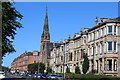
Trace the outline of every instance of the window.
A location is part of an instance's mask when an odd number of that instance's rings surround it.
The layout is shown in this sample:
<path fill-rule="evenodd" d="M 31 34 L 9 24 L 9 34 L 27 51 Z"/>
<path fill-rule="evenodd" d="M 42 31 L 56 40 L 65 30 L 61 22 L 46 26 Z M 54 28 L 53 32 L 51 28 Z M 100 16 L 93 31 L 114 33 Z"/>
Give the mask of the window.
<path fill-rule="evenodd" d="M 101 36 L 101 30 L 99 30 L 99 33 L 98 38 L 102 37 Z"/>
<path fill-rule="evenodd" d="M 64 47 L 62 45 L 62 51 L 64 51 Z"/>
<path fill-rule="evenodd" d="M 95 32 L 95 39 L 97 39 L 97 32 Z"/>
<path fill-rule="evenodd" d="M 114 35 L 116 35 L 116 24 L 114 27 Z"/>
<path fill-rule="evenodd" d="M 94 40 L 94 33 L 92 33 L 92 40 Z"/>
<path fill-rule="evenodd" d="M 97 30 L 97 32 L 97 38 L 100 38 L 98 37 L 99 35 Z"/>
<path fill-rule="evenodd" d="M 108 42 L 108 52 L 112 52 L 112 42 Z"/>
<path fill-rule="evenodd" d="M 104 35 L 106 35 L 106 26 L 104 29 Z"/>
<path fill-rule="evenodd" d="M 80 47 L 80 41 L 76 41 L 78 42 L 78 47 Z"/>
<path fill-rule="evenodd" d="M 69 61 L 72 61 L 72 53 L 69 54 L 70 58 Z"/>
<path fill-rule="evenodd" d="M 114 60 L 114 71 L 117 71 L 117 60 Z"/>
<path fill-rule="evenodd" d="M 74 61 L 76 61 L 76 51 L 74 51 Z"/>
<path fill-rule="evenodd" d="M 84 35 L 83 40 L 83 44 L 86 44 L 86 37 Z"/>
<path fill-rule="evenodd" d="M 61 56 L 61 61 L 63 61 L 63 56 Z"/>
<path fill-rule="evenodd" d="M 112 69 L 112 60 L 107 60 L 107 65 L 108 69 L 106 70 L 111 71 Z"/>
<path fill-rule="evenodd" d="M 108 42 L 108 52 L 116 52 L 117 50 L 116 51 L 117 45 L 116 41 L 113 42 Z"/>
<path fill-rule="evenodd" d="M 108 26 L 108 35 L 112 35 L 112 26 Z"/>
<path fill-rule="evenodd" d="M 114 42 L 114 52 L 116 52 L 116 42 Z"/>
<path fill-rule="evenodd" d="M 84 48 L 83 50 L 83 54 L 85 57 L 86 54 L 86 50 Z"/>
<path fill-rule="evenodd" d="M 90 42 L 92 39 L 92 34 L 90 34 Z"/>
<path fill-rule="evenodd" d="M 108 35 L 116 35 L 117 31 L 117 26 L 116 25 L 114 26 L 110 25 L 109 27 L 108 25 Z"/>
<path fill-rule="evenodd" d="M 104 44 L 104 53 L 106 53 L 106 49 L 107 45 L 106 47 L 106 41 Z"/>
<path fill-rule="evenodd" d="M 78 62 L 79 56 L 79 50 L 77 50 L 77 56 L 76 54 L 77 60 Z"/>

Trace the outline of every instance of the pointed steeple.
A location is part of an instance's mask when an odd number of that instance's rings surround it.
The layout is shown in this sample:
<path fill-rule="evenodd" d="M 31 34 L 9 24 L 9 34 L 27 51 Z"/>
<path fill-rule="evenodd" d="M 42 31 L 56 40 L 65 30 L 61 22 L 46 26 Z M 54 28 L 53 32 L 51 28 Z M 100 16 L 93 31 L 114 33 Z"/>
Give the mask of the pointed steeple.
<path fill-rule="evenodd" d="M 40 41 L 50 41 L 49 26 L 48 23 L 48 11 L 46 6 L 46 14 L 44 22 L 44 27 L 43 32 L 41 38 L 42 40 Z"/>

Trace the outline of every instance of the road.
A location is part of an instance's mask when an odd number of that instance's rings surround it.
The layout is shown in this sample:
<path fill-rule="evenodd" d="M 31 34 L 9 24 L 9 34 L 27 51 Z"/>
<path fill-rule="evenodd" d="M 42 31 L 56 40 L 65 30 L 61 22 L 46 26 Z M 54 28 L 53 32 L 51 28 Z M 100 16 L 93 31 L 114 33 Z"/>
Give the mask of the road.
<path fill-rule="evenodd" d="M 20 76 L 18 76 L 6 73 L 5 77 L 8 78 L 23 78 Z"/>
<path fill-rule="evenodd" d="M 13 75 L 13 74 L 6 73 L 5 78 L 0 80 L 41 80 L 41 79 L 38 79 L 38 78 L 30 78 L 30 77 L 26 77 L 26 76 L 18 76 L 18 75 Z M 43 80 L 43 79 L 42 80 Z"/>

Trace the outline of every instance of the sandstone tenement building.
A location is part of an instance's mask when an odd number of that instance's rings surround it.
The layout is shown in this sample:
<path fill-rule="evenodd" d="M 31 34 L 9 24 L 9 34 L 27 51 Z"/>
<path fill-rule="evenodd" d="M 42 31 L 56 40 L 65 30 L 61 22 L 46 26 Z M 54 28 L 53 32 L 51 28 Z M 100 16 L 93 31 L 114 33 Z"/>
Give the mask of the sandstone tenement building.
<path fill-rule="evenodd" d="M 80 33 L 75 34 L 73 38 L 70 38 L 70 37 L 67 39 L 62 43 L 58 46 L 53 47 L 50 53 L 51 53 L 50 65 L 54 71 L 58 73 L 62 73 L 66 71 L 66 69 L 67 65 L 70 69 L 70 71 L 74 73 L 75 71 L 75 67 L 78 66 L 80 67 L 81 73 L 82 71 L 82 66 L 84 58 L 83 59 L 84 55 L 87 55 L 89 59 L 90 66 L 89 67 L 89 71 L 86 73 L 96 72 L 94 73 L 100 74 L 104 74 L 110 76 L 120 76 L 120 21 L 118 20 L 110 19 L 106 18 L 102 18 L 100 19 L 101 21 L 102 22 L 98 23 L 98 18 L 96 18 L 96 25 L 93 27 L 89 29 L 88 28 L 84 28 L 84 32 L 81 28 Z"/>
<path fill-rule="evenodd" d="M 53 70 L 54 72 L 61 73 L 65 73 L 67 65 L 69 67 L 71 72 L 74 73 L 75 71 L 75 67 L 78 66 L 79 66 L 82 74 L 82 66 L 84 58 L 84 55 L 87 55 L 90 63 L 89 69 L 87 73 L 91 73 L 93 72 L 98 74 L 102 74 L 110 76 L 120 76 L 120 20 L 116 19 L 100 18 L 100 22 L 99 23 L 97 16 L 95 21 L 96 25 L 95 26 L 89 29 L 88 28 L 84 28 L 84 30 L 80 29 L 80 33 L 76 33 L 72 39 L 70 36 L 62 42 L 62 41 L 59 43 L 51 43 L 50 40 L 50 36 L 48 24 L 48 14 L 46 11 L 46 15 L 44 25 L 43 33 L 41 39 L 41 51 L 40 58 L 41 62 L 45 63 L 47 65 L 45 66 L 50 66 Z"/>
<path fill-rule="evenodd" d="M 28 72 L 27 66 L 30 64 L 37 63 L 38 63 L 39 59 L 39 52 L 38 51 L 34 51 L 32 52 L 26 52 L 20 55 L 19 57 L 15 58 L 11 64 L 11 72 L 15 72 L 17 69 L 20 73 L 24 73 Z"/>

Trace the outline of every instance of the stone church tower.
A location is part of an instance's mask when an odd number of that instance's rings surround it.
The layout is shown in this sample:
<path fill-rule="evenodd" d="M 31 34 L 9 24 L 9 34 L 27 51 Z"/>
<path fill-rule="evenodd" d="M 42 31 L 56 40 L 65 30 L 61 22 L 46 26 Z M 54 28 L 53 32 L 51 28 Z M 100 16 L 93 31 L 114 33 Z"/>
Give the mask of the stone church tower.
<path fill-rule="evenodd" d="M 41 42 L 40 51 L 41 55 L 40 53 L 40 62 L 44 63 L 46 66 L 50 66 L 49 65 L 48 59 L 50 58 L 50 35 L 49 31 L 48 18 L 48 13 L 46 8 L 46 14 L 44 22 L 44 26 L 43 31 L 41 38 Z"/>

